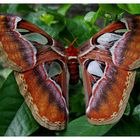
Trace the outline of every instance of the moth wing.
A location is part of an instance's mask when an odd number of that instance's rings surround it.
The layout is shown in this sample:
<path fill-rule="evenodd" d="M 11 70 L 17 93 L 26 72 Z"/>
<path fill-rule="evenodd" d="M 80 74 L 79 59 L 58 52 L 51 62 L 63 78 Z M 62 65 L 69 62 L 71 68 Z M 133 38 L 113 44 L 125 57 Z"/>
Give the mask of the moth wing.
<path fill-rule="evenodd" d="M 140 17 L 136 15 L 137 16 L 127 17 L 124 21 L 115 22 L 109 25 L 102 30 L 94 36 L 79 48 L 79 61 L 83 71 L 84 85 L 85 89 L 86 105 L 86 113 L 90 122 L 94 124 L 102 125 L 103 124 L 108 124 L 113 123 L 119 120 L 123 114 L 131 92 L 134 84 L 136 72 L 134 69 L 140 67 L 139 52 L 140 51 L 139 46 L 139 23 Z"/>
<path fill-rule="evenodd" d="M 140 16 L 138 15 L 132 15 L 134 16 L 130 16 L 123 19 L 122 22 L 124 22 L 126 27 L 128 31 L 124 33 L 121 39 L 116 42 L 112 48 L 111 52 L 112 54 L 112 58 L 115 65 L 123 68 L 128 70 L 132 70 L 140 67 L 140 40 L 140 35 L 139 31 L 140 27 L 139 23 L 140 21 Z"/>
<path fill-rule="evenodd" d="M 89 40 L 83 45 L 79 48 L 79 55 L 81 56 L 89 52 L 93 49 L 100 50 L 102 50 L 110 52 L 110 55 L 112 58 L 113 63 L 118 67 L 120 67 L 126 70 L 133 70 L 140 67 L 140 48 L 139 43 L 140 45 L 139 39 L 140 41 L 140 35 L 139 31 L 140 27 L 139 23 L 140 21 L 140 16 L 138 15 L 131 15 L 133 16 L 128 16 L 123 19 L 120 21 L 114 22 L 110 24 L 106 27 L 96 34 Z"/>
<path fill-rule="evenodd" d="M 67 68 L 62 60 L 53 60 L 52 61 L 40 63 L 40 64 L 34 67 L 34 69 L 29 70 L 23 73 L 15 72 L 16 81 L 17 81 L 20 91 L 24 98 L 34 117 L 39 124 L 51 130 L 62 130 L 66 127 L 68 119 L 68 101 L 67 103 L 68 97 L 67 99 L 68 93 L 68 73 Z"/>
<path fill-rule="evenodd" d="M 67 124 L 68 116 L 68 106 L 67 100 L 68 100 L 67 96 L 68 88 L 68 75 L 67 66 L 65 66 L 66 61 L 63 47 L 46 33 L 42 30 L 33 24 L 26 21 L 16 16 L 8 16 L 0 15 L 0 59 L 6 67 L 10 67 L 12 69 L 16 71 L 15 74 L 16 80 L 20 90 L 21 94 L 22 94 L 34 117 L 40 125 L 52 130 L 60 130 L 64 129 Z"/>
<path fill-rule="evenodd" d="M 97 125 L 110 124 L 115 122 L 119 120 L 123 114 L 125 109 L 131 92 L 133 87 L 136 73 L 135 71 L 126 71 L 114 65 L 110 57 L 108 57 L 106 53 L 102 53 L 95 51 L 96 52 L 92 51 L 81 57 L 79 57 L 80 64 L 83 72 L 83 78 L 85 91 L 86 107 L 86 114 L 90 122 Z"/>
<path fill-rule="evenodd" d="M 9 67 L 14 70 L 19 71 L 25 71 L 30 69 L 34 67 L 36 64 L 38 60 L 38 56 L 39 56 L 41 52 L 43 52 L 46 47 L 48 46 L 53 48 L 55 46 L 56 42 L 46 33 L 38 27 L 35 25 L 31 23 L 21 19 L 20 17 L 14 16 L 10 16 L 0 15 L 0 60 L 3 64 L 5 67 Z M 57 47 L 58 51 L 60 50 L 60 47 Z"/>

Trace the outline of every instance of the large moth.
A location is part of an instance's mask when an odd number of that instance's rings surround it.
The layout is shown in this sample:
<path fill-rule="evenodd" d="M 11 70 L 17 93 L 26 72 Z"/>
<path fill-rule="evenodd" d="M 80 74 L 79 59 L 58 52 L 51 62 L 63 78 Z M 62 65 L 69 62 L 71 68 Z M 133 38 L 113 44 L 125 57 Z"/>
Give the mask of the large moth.
<path fill-rule="evenodd" d="M 135 69 L 140 67 L 140 44 L 139 46 L 140 35 L 139 31 L 140 25 L 140 16 L 132 16 L 126 17 L 120 21 L 114 22 L 109 25 L 89 39 L 89 40 L 78 48 L 74 48 L 72 42 L 66 50 L 60 43 L 59 43 L 44 31 L 33 24 L 20 18 L 19 16 L 0 15 L 0 59 L 5 67 L 8 67 L 14 70 L 15 77 L 21 93 L 24 98 L 34 117 L 39 124 L 51 130 L 62 130 L 66 127 L 68 120 L 68 90 L 69 82 L 74 85 L 79 79 L 79 72 L 78 65 L 80 65 L 83 73 L 86 105 L 86 114 L 90 123 L 98 125 L 109 124 L 113 123 L 119 120 L 123 114 L 131 92 L 133 87 L 136 73 Z M 38 38 L 33 39 L 34 35 Z"/>

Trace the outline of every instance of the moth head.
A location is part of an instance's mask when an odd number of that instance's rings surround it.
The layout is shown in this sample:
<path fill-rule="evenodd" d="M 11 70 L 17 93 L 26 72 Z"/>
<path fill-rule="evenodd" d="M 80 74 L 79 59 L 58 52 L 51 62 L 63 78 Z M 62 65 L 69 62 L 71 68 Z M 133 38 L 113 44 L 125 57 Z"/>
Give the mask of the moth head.
<path fill-rule="evenodd" d="M 75 42 L 76 44 L 77 38 L 75 38 L 71 43 L 69 40 L 65 39 L 69 44 L 67 48 L 66 49 L 66 53 L 68 57 L 73 57 L 77 56 L 78 51 L 77 50 L 74 46 Z"/>

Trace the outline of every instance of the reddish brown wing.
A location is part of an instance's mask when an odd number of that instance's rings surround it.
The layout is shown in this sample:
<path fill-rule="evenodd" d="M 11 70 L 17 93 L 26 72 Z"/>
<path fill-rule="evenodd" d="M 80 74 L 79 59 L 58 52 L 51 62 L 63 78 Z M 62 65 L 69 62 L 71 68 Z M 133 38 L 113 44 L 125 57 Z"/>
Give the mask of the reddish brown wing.
<path fill-rule="evenodd" d="M 125 69 L 132 70 L 140 67 L 140 32 L 139 34 L 140 27 L 139 22 L 140 24 L 140 16 L 136 15 L 135 16 L 131 16 L 127 17 L 122 20 L 125 24 L 128 31 L 124 33 L 121 39 L 115 43 L 113 47 L 111 52 L 112 54 L 112 58 L 115 65 L 121 67 Z"/>
<path fill-rule="evenodd" d="M 22 37 L 20 33 L 16 31 L 17 25 L 21 20 L 19 17 L 11 16 L 6 16 L 0 15 L 0 59 L 4 64 L 5 65 L 15 70 L 19 71 L 23 71 L 34 67 L 36 63 L 36 48 L 28 41 L 23 38 Z"/>
<path fill-rule="evenodd" d="M 2 61 L 4 65 L 9 67 L 17 71 L 25 71 L 30 69 L 34 67 L 38 59 L 37 57 L 42 49 L 44 50 L 45 49 L 40 47 L 40 46 L 47 45 L 52 47 L 53 48 L 55 46 L 56 42 L 46 33 L 42 30 L 36 26 L 28 22 L 23 20 L 19 17 L 15 16 L 8 16 L 0 15 L 0 60 Z M 46 43 L 45 44 L 39 43 L 36 41 L 30 40 L 29 36 L 33 35 L 35 33 L 45 38 L 46 39 Z M 58 47 L 57 47 L 58 49 L 60 48 Z"/>
<path fill-rule="evenodd" d="M 93 49 L 93 48 L 108 49 L 108 50 L 111 54 L 112 59 L 114 64 L 117 66 L 127 70 L 132 70 L 137 68 L 140 67 L 140 48 L 139 43 L 140 45 L 139 31 L 140 27 L 139 24 L 140 20 L 140 16 L 138 15 L 134 15 L 132 16 L 128 16 L 123 19 L 122 20 L 111 24 L 106 27 L 94 36 L 81 47 L 79 49 L 80 55 L 86 53 L 87 53 Z M 126 31 L 121 31 L 124 30 Z M 117 33 L 117 37 L 116 35 Z"/>
<path fill-rule="evenodd" d="M 80 58 L 80 63 L 83 71 L 84 85 L 85 89 L 86 105 L 86 113 L 88 118 L 91 123 L 99 125 L 108 124 L 114 123 L 115 122 L 119 120 L 123 114 L 129 98 L 129 96 L 133 87 L 136 73 L 135 71 L 126 71 L 120 68 L 116 67 L 110 59 L 103 53 L 91 51 L 91 55 L 90 53 Z M 96 56 L 98 56 L 99 54 L 100 58 Z"/>
<path fill-rule="evenodd" d="M 39 124 L 51 130 L 61 130 L 65 128 L 67 124 L 68 116 L 67 98 L 68 88 L 68 72 L 66 64 L 66 58 L 64 52 L 64 48 L 46 33 L 42 30 L 36 26 L 15 16 L 6 16 L 0 15 L 0 58 L 3 63 L 7 66 L 16 71 L 15 74 L 16 80 L 18 84 L 20 91 L 23 96 L 33 115 Z"/>
<path fill-rule="evenodd" d="M 123 22 L 115 22 L 104 29 L 93 37 L 83 45 L 79 48 L 79 61 L 83 71 L 84 85 L 85 89 L 86 107 L 86 113 L 90 122 L 97 125 L 108 124 L 113 123 L 119 120 L 123 114 L 124 111 L 134 84 L 135 77 L 136 73 L 135 71 L 127 71 L 129 68 L 125 65 L 122 64 L 127 62 L 134 63 L 133 55 L 129 55 L 132 61 L 130 62 L 129 56 L 128 56 L 123 59 L 123 63 L 121 63 L 120 67 L 114 62 L 114 55 L 115 51 L 113 52 L 114 47 L 118 42 L 123 41 L 122 39 L 128 31 L 123 30 L 127 28 L 126 27 Z M 125 45 L 120 43 L 120 45 L 116 48 L 115 48 L 117 52 L 116 54 L 117 58 L 115 58 L 116 62 L 117 61 L 124 57 L 122 56 L 119 53 L 120 48 L 122 48 L 121 52 L 129 50 L 129 47 L 127 47 L 127 50 Z M 133 53 L 137 55 L 137 52 L 135 52 L 132 48 Z"/>
<path fill-rule="evenodd" d="M 65 128 L 67 124 L 68 116 L 67 99 L 68 85 L 67 87 L 68 80 L 67 73 L 67 69 L 63 63 L 63 61 L 57 60 L 53 60 L 55 61 L 46 62 L 41 64 L 37 66 L 33 69 L 23 73 L 19 73 L 15 72 L 16 79 L 19 86 L 20 91 L 23 96 L 33 115 L 39 124 L 51 130 L 61 130 Z M 55 69 L 56 64 L 59 65 L 60 69 L 56 69 L 55 73 L 50 74 L 53 69 Z M 51 66 L 54 62 L 55 62 L 55 65 Z"/>

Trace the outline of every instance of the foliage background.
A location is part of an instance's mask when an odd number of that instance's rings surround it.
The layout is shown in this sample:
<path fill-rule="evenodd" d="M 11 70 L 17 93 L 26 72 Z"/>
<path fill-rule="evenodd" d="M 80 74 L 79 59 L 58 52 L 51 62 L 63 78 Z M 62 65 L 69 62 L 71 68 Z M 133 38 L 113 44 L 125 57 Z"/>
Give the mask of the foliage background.
<path fill-rule="evenodd" d="M 127 107 L 123 116 L 119 122 L 114 124 L 108 125 L 97 126 L 89 124 L 85 116 L 85 112 L 84 93 L 82 84 L 80 83 L 74 86 L 70 86 L 69 96 L 70 108 L 70 118 L 68 126 L 66 130 L 60 132 L 56 131 L 51 131 L 40 126 L 34 119 L 30 111 L 26 105 L 22 96 L 20 95 L 18 87 L 13 74 L 12 70 L 4 69 L 0 64 L 0 135 L 3 136 L 38 136 L 36 135 L 43 136 L 103 136 L 140 136 L 140 74 L 140 70 L 138 69 L 134 87 L 129 100 Z M 75 37 L 79 37 L 76 46 L 76 47 L 80 46 L 84 42 L 108 24 L 119 19 L 126 14 L 140 14 L 140 4 L 76 4 L 78 5 L 70 4 L 55 4 L 51 5 L 43 4 L 44 5 L 38 4 L 0 4 L 0 13 L 3 14 L 8 13 L 21 16 L 23 18 L 37 25 L 43 29 L 54 38 L 62 42 L 66 46 L 67 44 L 64 39 L 65 38 L 71 41 L 73 41 Z"/>

